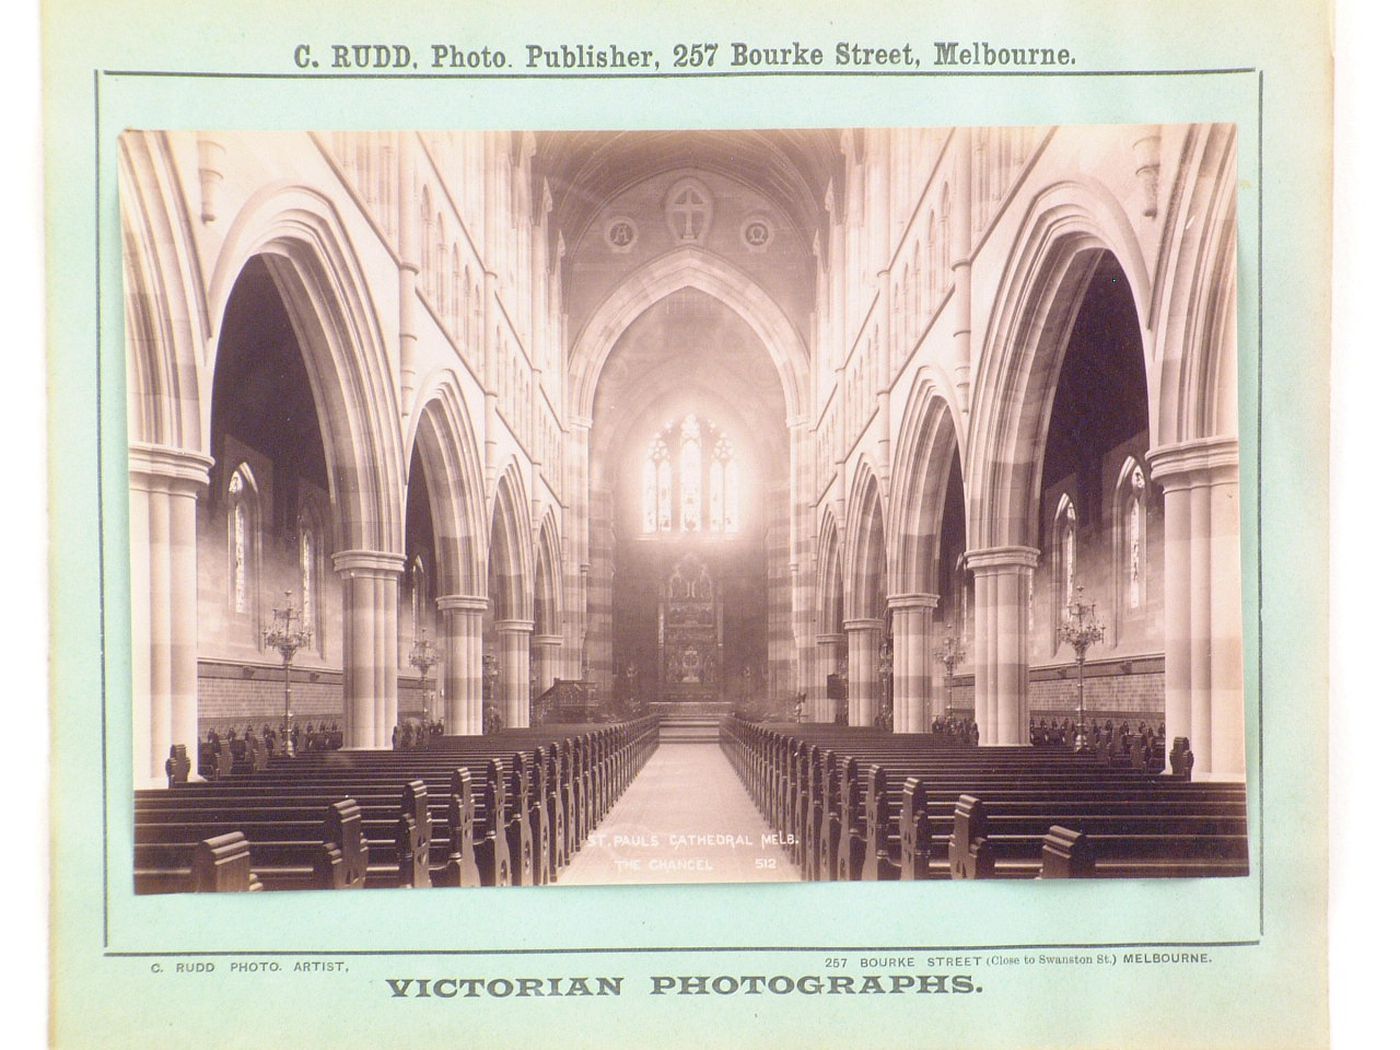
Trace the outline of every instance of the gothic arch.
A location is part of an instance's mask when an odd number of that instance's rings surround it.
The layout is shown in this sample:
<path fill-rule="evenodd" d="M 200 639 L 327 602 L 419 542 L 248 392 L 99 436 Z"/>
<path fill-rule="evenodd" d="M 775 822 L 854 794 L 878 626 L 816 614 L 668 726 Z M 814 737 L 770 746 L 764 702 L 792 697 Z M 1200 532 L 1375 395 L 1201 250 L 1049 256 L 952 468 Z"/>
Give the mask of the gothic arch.
<path fill-rule="evenodd" d="M 848 515 L 846 534 L 851 537 L 851 555 L 847 569 L 845 613 L 847 619 L 882 619 L 885 612 L 885 599 L 888 592 L 887 544 L 884 505 L 876 475 L 866 460 L 862 459 L 857 466 Z"/>
<path fill-rule="evenodd" d="M 835 634 L 844 630 L 841 611 L 844 595 L 843 551 L 841 531 L 835 515 L 828 506 L 823 516 L 818 538 L 816 571 L 818 588 L 817 634 Z"/>
<path fill-rule="evenodd" d="M 519 465 L 513 458 L 501 474 L 492 503 L 488 570 L 498 581 L 497 598 L 499 603 L 492 613 L 496 621 L 531 621 L 533 617 L 533 554 L 528 497 Z"/>
<path fill-rule="evenodd" d="M 561 572 L 562 559 L 561 552 L 562 548 L 552 507 L 545 514 L 539 530 L 536 547 L 535 598 L 535 608 L 539 614 L 535 618 L 535 634 L 548 636 L 556 636 L 562 633 L 561 615 L 563 604 Z"/>
<path fill-rule="evenodd" d="M 191 450 L 207 451 L 207 430 L 201 426 L 201 349 L 210 332 L 196 250 L 188 235 L 190 223 L 183 207 L 184 197 L 162 136 L 130 132 L 121 135 L 118 154 L 128 354 L 128 398 L 131 442 Z"/>
<path fill-rule="evenodd" d="M 720 256 L 694 246 L 684 246 L 658 257 L 621 282 L 586 322 L 574 344 L 569 359 L 569 387 L 572 410 L 578 418 L 591 419 L 595 393 L 606 360 L 620 336 L 643 311 L 676 291 L 691 287 L 709 295 L 733 310 L 749 325 L 768 350 L 780 377 L 788 419 L 804 418 L 809 367 L 806 346 L 796 327 L 773 299 L 758 284 Z"/>
<path fill-rule="evenodd" d="M 1123 209 L 1105 190 L 1092 184 L 1061 182 L 1048 187 L 1031 202 L 1021 224 L 992 309 L 976 374 L 968 443 L 969 549 L 1037 545 L 1040 468 L 1059 371 L 1078 310 L 1095 270 L 1105 253 L 1113 254 L 1126 276 L 1135 307 L 1148 382 L 1149 420 L 1155 420 L 1159 409 L 1149 333 L 1143 328 L 1149 278 L 1135 234 Z"/>
<path fill-rule="evenodd" d="M 1165 243 L 1159 263 L 1156 330 L 1159 371 L 1153 377 L 1161 405 L 1152 429 L 1154 447 L 1217 436 L 1234 436 L 1238 428 L 1236 365 L 1237 323 L 1237 263 L 1236 131 L 1233 125 L 1213 125 L 1191 129 L 1176 191 L 1170 194 L 1172 205 L 1164 220 Z"/>
<path fill-rule="evenodd" d="M 890 523 L 893 540 L 890 556 L 891 590 L 896 593 L 937 593 L 936 574 L 944 504 L 954 456 L 961 456 L 962 441 L 958 425 L 958 415 L 951 407 L 952 402 L 936 380 L 926 374 L 917 377 L 901 426 L 891 473 Z"/>
<path fill-rule="evenodd" d="M 486 561 L 489 542 L 483 483 L 477 447 L 465 396 L 456 373 L 448 369 L 425 378 L 422 396 L 410 422 L 415 445 L 423 459 L 437 546 L 438 594 L 479 596 L 486 593 Z"/>
<path fill-rule="evenodd" d="M 305 187 L 275 185 L 252 197 L 235 218 L 211 272 L 208 297 L 209 314 L 219 320 L 210 338 L 211 356 L 201 374 L 201 434 L 207 447 L 215 363 L 212 359 L 229 296 L 246 263 L 256 255 L 264 259 L 293 325 L 313 392 L 327 458 L 339 549 L 402 553 L 403 529 L 402 505 L 407 473 L 398 426 L 396 384 L 371 295 L 354 250 L 331 202 Z"/>

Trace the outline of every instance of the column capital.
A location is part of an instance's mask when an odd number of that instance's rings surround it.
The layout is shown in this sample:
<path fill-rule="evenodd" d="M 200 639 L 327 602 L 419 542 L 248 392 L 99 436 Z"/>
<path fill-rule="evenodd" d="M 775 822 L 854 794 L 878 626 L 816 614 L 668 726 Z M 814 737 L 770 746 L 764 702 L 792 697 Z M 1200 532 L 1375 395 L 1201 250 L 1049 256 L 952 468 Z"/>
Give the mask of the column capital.
<path fill-rule="evenodd" d="M 910 592 L 888 596 L 887 603 L 891 609 L 936 609 L 939 603 L 940 595 L 922 592 Z"/>
<path fill-rule="evenodd" d="M 1225 436 L 1202 439 L 1162 446 L 1148 451 L 1146 455 L 1153 481 L 1168 489 L 1179 489 L 1197 484 L 1221 481 L 1238 481 L 1239 447 L 1237 438 Z"/>
<path fill-rule="evenodd" d="M 437 608 L 442 611 L 455 611 L 484 612 L 488 606 L 488 600 L 485 596 L 467 595 L 458 594 L 442 596 L 436 600 Z"/>
<path fill-rule="evenodd" d="M 844 629 L 848 632 L 883 630 L 884 626 L 884 620 L 876 618 L 858 618 L 844 621 Z"/>
<path fill-rule="evenodd" d="M 531 620 L 517 619 L 501 619 L 495 621 L 494 626 L 497 632 L 528 634 L 533 632 L 535 623 Z"/>
<path fill-rule="evenodd" d="M 538 646 L 555 647 L 563 646 L 564 638 L 562 635 L 537 635 L 534 636 L 533 642 Z"/>
<path fill-rule="evenodd" d="M 396 577 L 402 573 L 405 559 L 403 555 L 394 553 L 357 549 L 351 549 L 334 553 L 332 557 L 332 564 L 335 571 L 344 576 L 369 576 L 389 578 Z"/>
<path fill-rule="evenodd" d="M 1040 554 L 1039 549 L 1027 546 L 1011 545 L 970 550 L 965 553 L 966 566 L 975 572 L 995 572 L 999 570 L 1034 569 L 1039 564 Z"/>
<path fill-rule="evenodd" d="M 133 442 L 129 447 L 129 472 L 133 481 L 144 482 L 148 487 L 152 482 L 187 486 L 196 491 L 208 486 L 214 459 L 200 452 L 168 446 Z"/>
<path fill-rule="evenodd" d="M 839 645 L 845 638 L 844 633 L 836 632 L 838 633 L 820 633 L 815 636 L 815 642 L 819 645 L 827 644 L 832 645 Z"/>

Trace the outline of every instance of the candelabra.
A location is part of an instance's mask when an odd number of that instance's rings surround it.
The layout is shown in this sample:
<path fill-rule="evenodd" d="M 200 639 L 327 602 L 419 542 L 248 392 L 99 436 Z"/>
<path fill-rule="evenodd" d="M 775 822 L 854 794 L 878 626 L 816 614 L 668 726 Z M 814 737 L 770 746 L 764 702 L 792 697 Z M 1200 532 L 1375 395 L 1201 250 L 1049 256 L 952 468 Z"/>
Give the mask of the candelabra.
<path fill-rule="evenodd" d="M 1059 638 L 1070 645 L 1074 650 L 1078 667 L 1078 719 L 1075 729 L 1073 747 L 1076 752 L 1088 749 L 1088 737 L 1085 726 L 1084 668 L 1086 652 L 1091 645 L 1102 642 L 1104 638 L 1104 628 L 1095 615 L 1096 603 L 1085 603 L 1083 599 L 1083 585 L 1076 588 L 1074 598 L 1066 604 L 1064 620 L 1058 630 Z"/>
<path fill-rule="evenodd" d="M 832 711 L 832 717 L 835 722 L 844 725 L 849 723 L 849 662 L 847 653 L 843 652 L 837 655 L 835 675 L 840 684 L 840 702 L 838 707 Z"/>
<path fill-rule="evenodd" d="M 432 706 L 428 697 L 426 684 L 428 674 L 437 665 L 438 657 L 434 644 L 422 633 L 414 643 L 409 658 L 410 664 L 419 670 L 420 678 L 420 700 L 423 705 L 425 721 L 433 721 Z"/>
<path fill-rule="evenodd" d="M 487 702 L 484 711 L 484 725 L 486 732 L 490 733 L 499 728 L 500 718 L 496 703 L 496 694 L 495 685 L 499 672 L 496 659 L 493 653 L 485 652 L 482 657 L 484 698 Z"/>
<path fill-rule="evenodd" d="M 965 655 L 961 642 L 954 629 L 953 625 L 949 623 L 942 645 L 942 650 L 938 657 L 945 667 L 945 675 L 946 683 L 944 708 L 946 713 L 952 706 L 953 679 L 956 667 L 964 659 Z"/>
<path fill-rule="evenodd" d="M 877 666 L 880 685 L 880 709 L 875 723 L 882 728 L 892 729 L 893 721 L 893 638 L 888 632 L 881 637 Z"/>
<path fill-rule="evenodd" d="M 635 663 L 629 661 L 626 667 L 625 674 L 628 684 L 628 702 L 629 710 L 634 712 L 639 709 L 637 684 L 639 673 L 639 669 Z"/>
<path fill-rule="evenodd" d="M 311 640 L 311 632 L 302 625 L 301 613 L 293 606 L 291 590 L 284 591 L 286 603 L 282 608 L 274 607 L 272 624 L 264 630 L 264 639 L 267 645 L 279 652 L 283 660 L 284 680 L 284 720 L 280 752 L 287 757 L 293 757 L 295 752 L 292 736 L 291 681 L 290 674 L 293 658 L 298 650 L 309 645 Z"/>

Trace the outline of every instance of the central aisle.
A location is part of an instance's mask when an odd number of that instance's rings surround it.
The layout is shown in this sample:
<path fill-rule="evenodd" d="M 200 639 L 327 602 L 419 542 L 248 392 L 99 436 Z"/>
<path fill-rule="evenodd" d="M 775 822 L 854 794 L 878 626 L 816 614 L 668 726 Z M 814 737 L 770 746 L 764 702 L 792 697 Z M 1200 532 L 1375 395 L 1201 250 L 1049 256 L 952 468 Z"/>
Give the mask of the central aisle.
<path fill-rule="evenodd" d="M 719 744 L 662 743 L 559 878 L 558 885 L 579 885 L 705 882 L 767 882 L 800 881 L 800 875 L 752 803 Z"/>

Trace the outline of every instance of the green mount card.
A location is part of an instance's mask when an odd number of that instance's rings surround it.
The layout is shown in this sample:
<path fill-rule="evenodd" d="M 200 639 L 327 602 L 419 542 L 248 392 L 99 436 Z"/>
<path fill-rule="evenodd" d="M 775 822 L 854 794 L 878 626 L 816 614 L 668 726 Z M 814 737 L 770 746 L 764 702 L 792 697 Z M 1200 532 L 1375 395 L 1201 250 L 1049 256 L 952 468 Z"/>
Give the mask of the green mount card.
<path fill-rule="evenodd" d="M 1327 479 L 1310 464 L 1327 445 L 1331 79 L 1327 10 L 1311 2 L 1097 4 L 737 6 L 280 4 L 238 0 L 192 17 L 178 5 L 49 3 L 44 12 L 52 550 L 52 1037 L 56 1046 L 543 1046 L 1318 1047 L 1326 1042 L 1326 571 Z"/>

